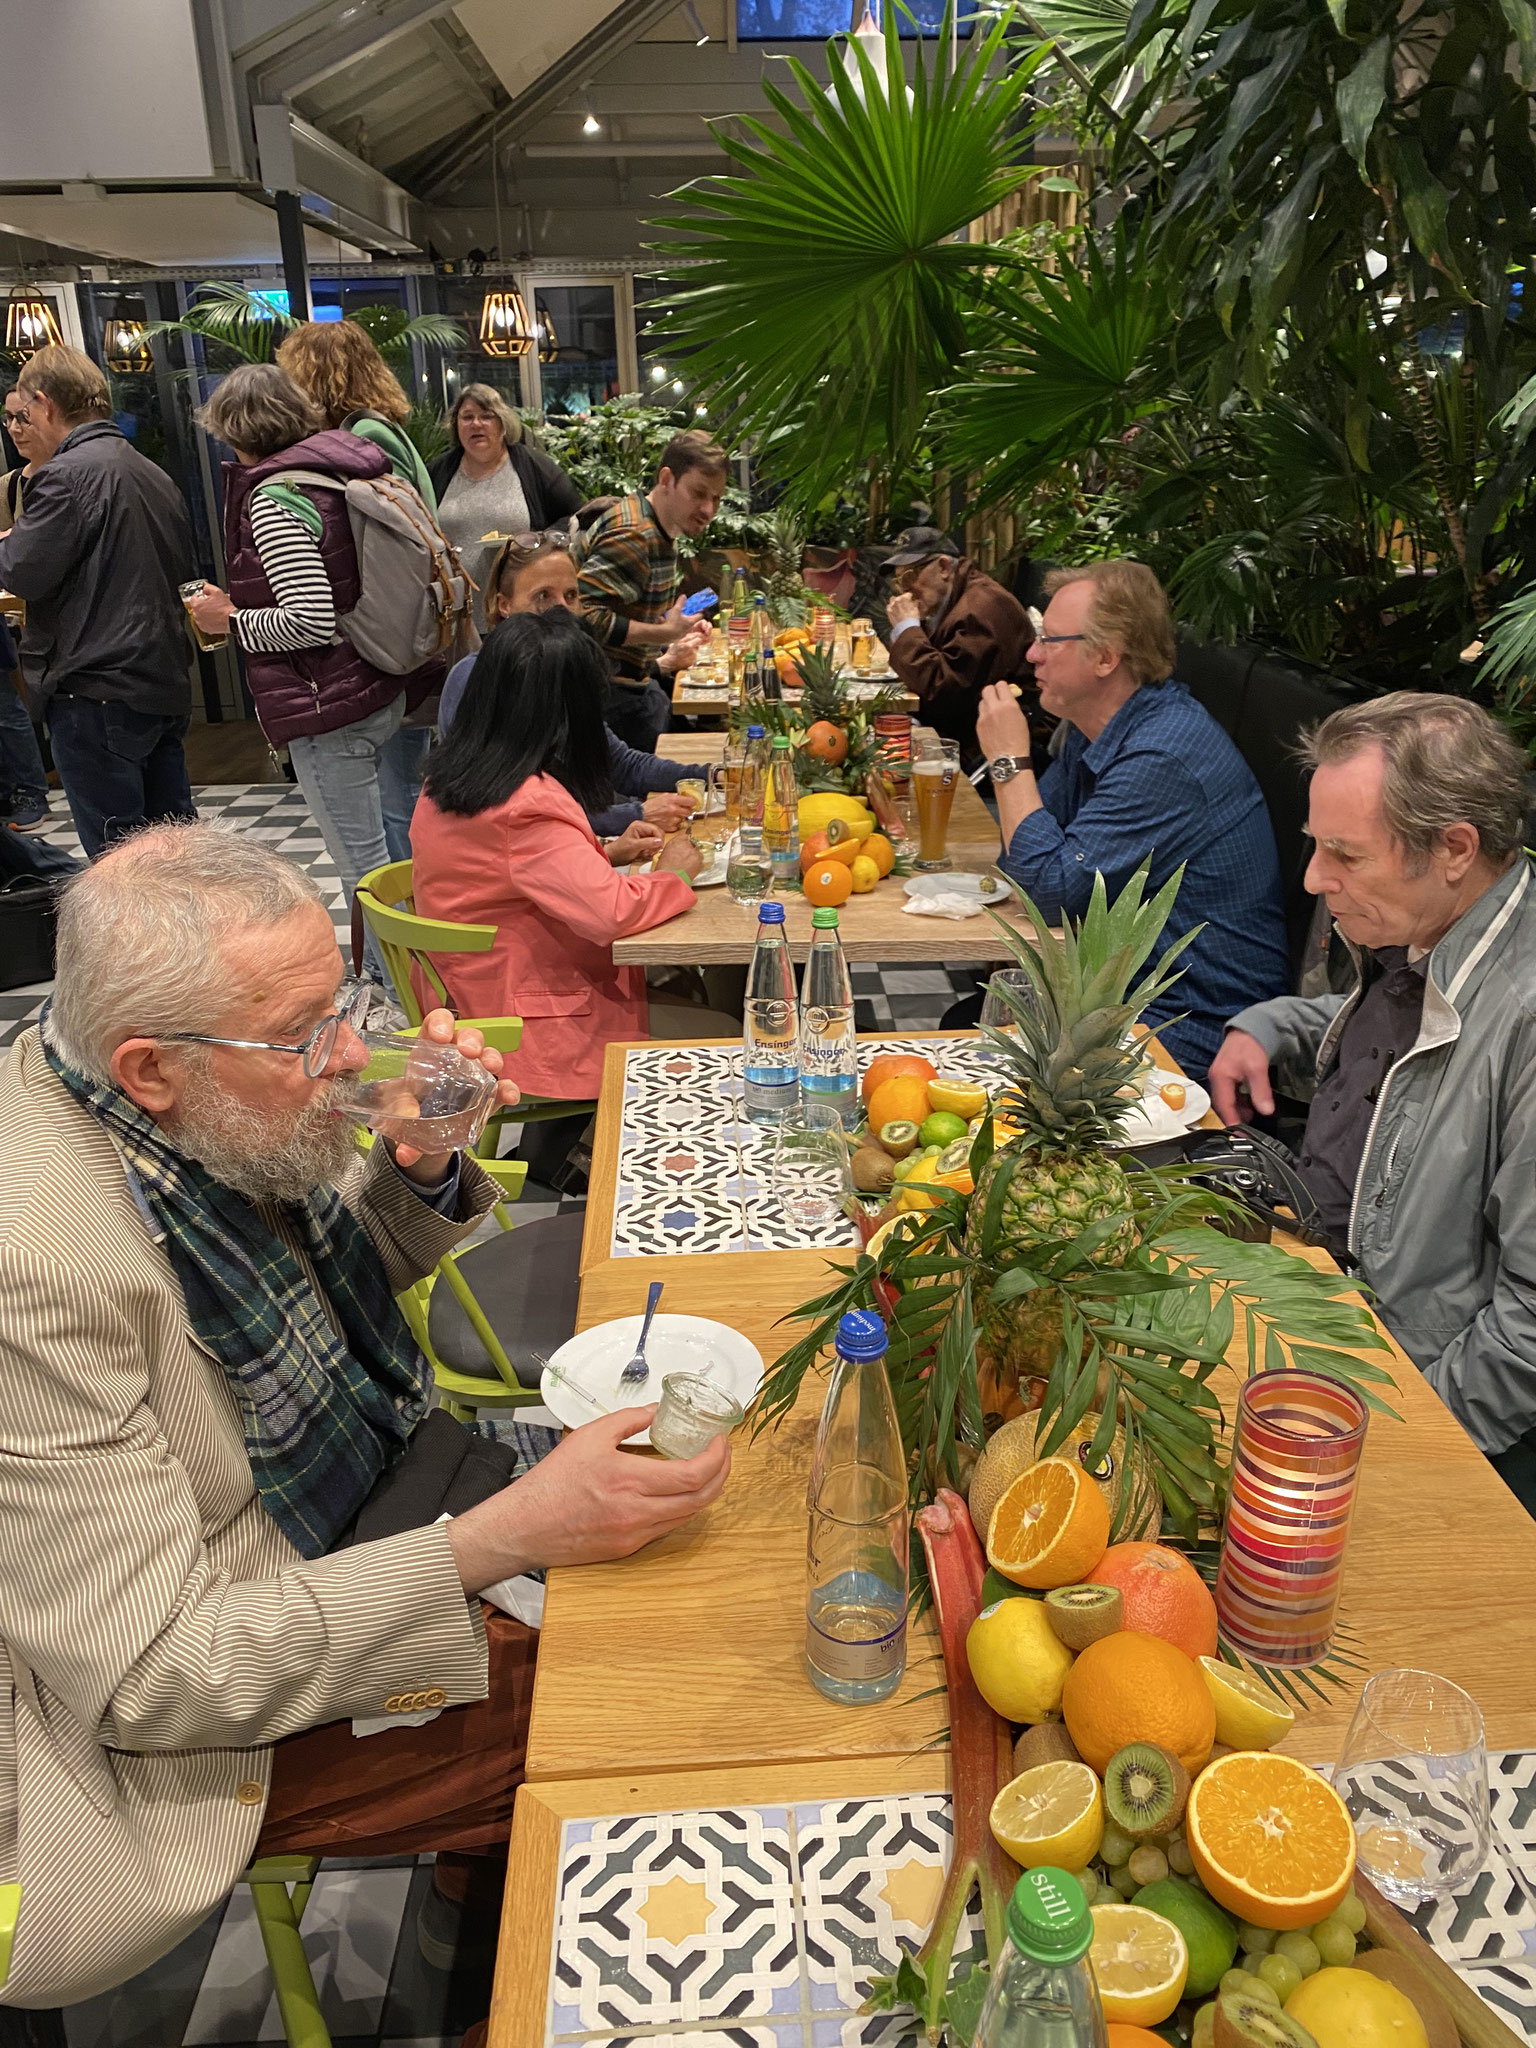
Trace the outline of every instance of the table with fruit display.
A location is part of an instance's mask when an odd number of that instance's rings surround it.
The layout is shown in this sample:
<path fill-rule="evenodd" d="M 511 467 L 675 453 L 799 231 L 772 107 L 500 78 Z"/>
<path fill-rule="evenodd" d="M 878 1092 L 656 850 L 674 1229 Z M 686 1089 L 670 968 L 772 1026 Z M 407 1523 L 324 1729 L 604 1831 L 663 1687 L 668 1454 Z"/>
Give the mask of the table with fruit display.
<path fill-rule="evenodd" d="M 492 2026 L 494 2043 L 629 2040 L 635 2028 L 674 2042 L 792 2044 L 969 2039 L 1019 1864 L 1066 1871 L 1091 1906 L 1093 1967 L 1116 2048 L 1488 2048 L 1536 2025 L 1536 1910 L 1521 1871 L 1536 1868 L 1536 1528 L 1324 1252 L 1214 1229 L 1222 1204 L 1172 1168 L 1135 1172 L 1112 1147 L 1145 1100 L 1144 1048 L 1124 1033 L 1173 964 L 1145 968 L 1168 912 L 1135 884 L 1117 904 L 1095 904 L 1076 940 L 1037 939 L 1037 1005 L 1000 1046 L 961 1033 L 861 1042 L 862 1151 L 885 1149 L 891 1174 L 845 1239 L 802 1241 L 764 1208 L 731 1045 L 611 1047 L 597 1122 L 579 1318 L 583 1330 L 637 1312 L 653 1277 L 665 1280 L 667 1310 L 726 1323 L 771 1362 L 723 1497 L 693 1523 L 627 1561 L 551 1573 Z M 1372 1408 L 1331 1645 L 1316 1665 L 1267 1670 L 1220 1643 L 1209 1575 L 1220 1545 L 1229 1419 L 1250 1371 L 1298 1364 L 1356 1389 Z M 805 1676 L 806 1481 L 833 1328 L 854 1307 L 884 1314 L 929 1603 L 913 1610 L 903 1683 L 880 1705 L 837 1706 Z M 1446 1673 L 1482 1707 L 1493 1787 L 1493 1835 L 1474 1881 L 1404 1920 L 1356 1872 L 1356 1821 L 1327 1780 L 1366 1675 L 1402 1665 Z M 965 1158 L 943 1122 L 965 1119 Z"/>

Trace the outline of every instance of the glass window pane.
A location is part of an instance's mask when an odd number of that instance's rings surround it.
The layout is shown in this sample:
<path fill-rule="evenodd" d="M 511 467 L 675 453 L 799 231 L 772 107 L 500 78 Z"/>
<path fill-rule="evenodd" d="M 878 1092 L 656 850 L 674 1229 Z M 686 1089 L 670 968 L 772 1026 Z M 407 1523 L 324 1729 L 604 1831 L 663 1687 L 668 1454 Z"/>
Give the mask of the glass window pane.
<path fill-rule="evenodd" d="M 737 0 L 737 34 L 739 40 L 825 40 L 833 35 L 848 34 L 855 24 L 848 0 Z M 903 0 L 907 11 L 899 16 L 898 33 L 909 38 L 917 32 L 908 16 L 912 16 L 925 35 L 936 33 L 944 18 L 944 0 Z M 961 7 L 960 35 L 970 34 L 969 7 Z"/>
<path fill-rule="evenodd" d="M 609 285 L 554 286 L 541 284 L 535 290 L 535 313 L 539 324 L 552 329 L 553 353 L 545 345 L 540 348 L 540 375 L 545 413 L 581 413 L 619 393 L 617 329 L 614 289 Z"/>

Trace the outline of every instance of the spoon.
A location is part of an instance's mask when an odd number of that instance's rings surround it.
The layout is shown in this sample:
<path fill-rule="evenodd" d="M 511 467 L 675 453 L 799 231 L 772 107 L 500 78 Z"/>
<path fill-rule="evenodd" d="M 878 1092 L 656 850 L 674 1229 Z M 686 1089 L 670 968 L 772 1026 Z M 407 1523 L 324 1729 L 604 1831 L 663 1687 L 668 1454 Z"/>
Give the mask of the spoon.
<path fill-rule="evenodd" d="M 620 1378 L 620 1387 L 640 1384 L 648 1378 L 649 1369 L 644 1353 L 652 1321 L 665 1284 L 659 1280 L 650 1284 L 644 1320 L 635 1354 L 624 1368 Z"/>

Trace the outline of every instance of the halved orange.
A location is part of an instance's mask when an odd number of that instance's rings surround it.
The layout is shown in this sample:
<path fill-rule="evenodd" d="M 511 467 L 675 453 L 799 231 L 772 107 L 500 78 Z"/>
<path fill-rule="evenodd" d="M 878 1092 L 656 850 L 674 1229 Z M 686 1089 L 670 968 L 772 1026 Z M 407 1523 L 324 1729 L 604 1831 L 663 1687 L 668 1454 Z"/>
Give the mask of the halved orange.
<path fill-rule="evenodd" d="M 989 1561 L 995 1569 L 1015 1583 L 1034 1589 L 1049 1589 L 1086 1580 L 1108 1546 L 1110 1514 L 1101 1491 L 1074 1460 L 1053 1456 L 1031 1466 L 1002 1494 L 993 1510 L 985 1540 Z"/>
<path fill-rule="evenodd" d="M 1256 1926 L 1284 1930 L 1309 1926 L 1332 1913 L 1349 1891 L 1356 1860 L 1356 1831 L 1342 1799 L 1321 1776 L 1297 1760 L 1274 1752 L 1239 1751 L 1212 1762 L 1193 1784 L 1186 1812 L 1186 1837 L 1196 1871 L 1212 1897 L 1242 1920 Z"/>

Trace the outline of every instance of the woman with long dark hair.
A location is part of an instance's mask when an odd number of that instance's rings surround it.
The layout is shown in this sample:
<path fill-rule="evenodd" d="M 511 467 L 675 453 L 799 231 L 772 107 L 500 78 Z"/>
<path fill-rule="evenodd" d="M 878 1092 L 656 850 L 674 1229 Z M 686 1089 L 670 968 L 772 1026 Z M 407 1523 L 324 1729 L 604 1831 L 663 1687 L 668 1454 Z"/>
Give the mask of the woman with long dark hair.
<path fill-rule="evenodd" d="M 522 1016 L 523 1044 L 507 1060 L 507 1073 L 529 1092 L 575 1098 L 597 1095 L 607 1043 L 631 1038 L 733 1035 L 736 1021 L 694 1004 L 648 1002 L 643 969 L 615 966 L 610 952 L 615 939 L 653 927 L 693 907 L 690 879 L 702 866 L 699 850 L 684 833 L 664 841 L 659 827 L 639 820 L 604 847 L 586 819 L 615 801 L 602 707 L 608 670 L 603 653 L 576 618 L 556 607 L 509 617 L 487 639 L 447 737 L 432 757 L 412 825 L 415 906 L 424 917 L 497 926 L 498 940 L 486 954 L 441 956 L 434 961 L 461 1016 Z M 654 870 L 632 876 L 621 870 L 650 853 L 657 855 Z"/>

